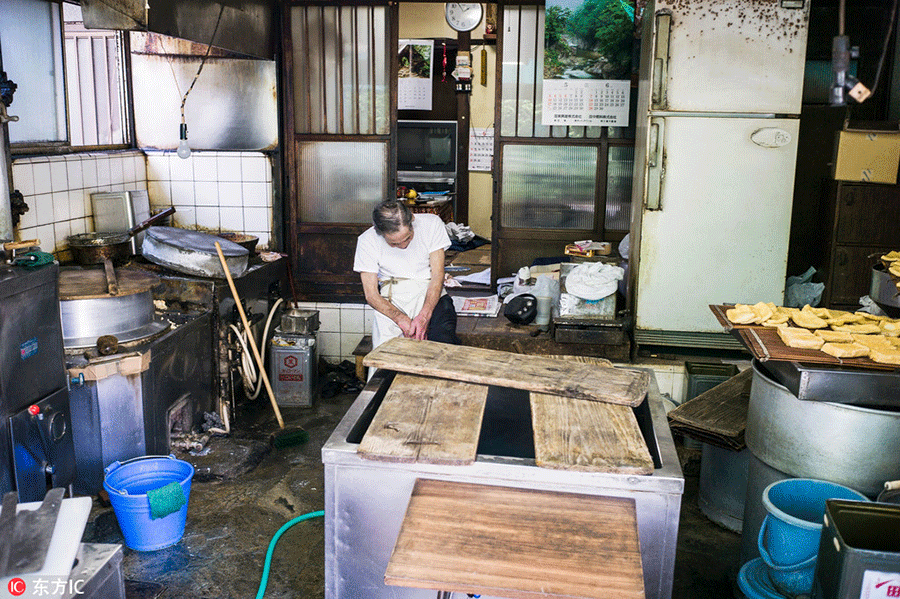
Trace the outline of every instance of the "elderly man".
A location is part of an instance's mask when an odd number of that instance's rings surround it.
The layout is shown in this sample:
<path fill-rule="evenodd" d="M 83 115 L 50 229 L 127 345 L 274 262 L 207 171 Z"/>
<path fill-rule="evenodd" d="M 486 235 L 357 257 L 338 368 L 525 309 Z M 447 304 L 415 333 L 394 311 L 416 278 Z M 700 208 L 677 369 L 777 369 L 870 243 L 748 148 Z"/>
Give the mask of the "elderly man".
<path fill-rule="evenodd" d="M 443 289 L 444 273 L 444 252 L 450 245 L 450 240 L 441 218 L 432 214 L 412 214 L 406 205 L 396 200 L 388 200 L 378 205 L 373 212 L 373 226 L 358 237 L 353 270 L 360 273 L 366 300 L 376 311 L 372 332 L 373 348 L 396 336 L 459 344 L 456 334 L 456 313 L 450 298 Z"/>

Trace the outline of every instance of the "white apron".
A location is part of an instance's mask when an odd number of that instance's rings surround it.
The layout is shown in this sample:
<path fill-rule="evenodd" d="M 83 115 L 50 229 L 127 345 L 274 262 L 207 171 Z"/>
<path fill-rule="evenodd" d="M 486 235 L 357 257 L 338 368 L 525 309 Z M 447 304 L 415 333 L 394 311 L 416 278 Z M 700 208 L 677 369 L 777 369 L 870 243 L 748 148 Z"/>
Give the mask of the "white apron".
<path fill-rule="evenodd" d="M 423 307 L 430 281 L 429 279 L 410 279 L 392 278 L 381 282 L 380 294 L 402 311 L 411 319 L 417 315 Z M 373 349 L 391 338 L 402 336 L 402 330 L 388 317 L 376 311 L 372 329 Z"/>

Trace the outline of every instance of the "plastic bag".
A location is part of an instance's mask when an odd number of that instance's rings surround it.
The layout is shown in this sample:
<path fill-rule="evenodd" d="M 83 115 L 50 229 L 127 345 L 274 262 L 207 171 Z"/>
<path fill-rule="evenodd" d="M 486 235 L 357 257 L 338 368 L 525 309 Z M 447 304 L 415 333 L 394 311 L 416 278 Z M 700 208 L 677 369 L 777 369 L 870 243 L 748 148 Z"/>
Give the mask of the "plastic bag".
<path fill-rule="evenodd" d="M 859 299 L 859 303 L 862 307 L 857 312 L 864 312 L 879 316 L 887 316 L 887 314 L 882 310 L 870 296 L 866 295 Z"/>
<path fill-rule="evenodd" d="M 560 295 L 560 288 L 559 281 L 548 275 L 541 275 L 536 278 L 532 294 L 538 297 L 550 297 L 552 300 L 552 306 L 558 304 Z"/>
<path fill-rule="evenodd" d="M 811 306 L 818 306 L 824 290 L 824 283 L 811 283 L 811 279 L 816 272 L 815 267 L 810 267 L 806 272 L 799 276 L 791 276 L 787 278 L 785 296 L 785 306 L 790 307 L 801 308 L 808 303 Z"/>

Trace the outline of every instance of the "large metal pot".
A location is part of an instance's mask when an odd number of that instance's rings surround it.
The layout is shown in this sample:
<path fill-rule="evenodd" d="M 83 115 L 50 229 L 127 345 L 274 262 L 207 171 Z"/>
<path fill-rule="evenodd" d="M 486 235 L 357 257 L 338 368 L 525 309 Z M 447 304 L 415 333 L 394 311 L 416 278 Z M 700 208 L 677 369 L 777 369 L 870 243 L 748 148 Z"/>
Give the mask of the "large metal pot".
<path fill-rule="evenodd" d="M 787 389 L 767 375 L 758 362 L 754 361 L 745 437 L 747 446 L 755 456 L 771 467 L 795 477 L 822 479 L 853 488 L 873 498 L 881 489 L 884 481 L 900 479 L 900 459 L 896 450 L 900 445 L 900 410 L 875 409 L 859 406 L 818 401 L 800 400 Z"/>
<path fill-rule="evenodd" d="M 900 315 L 900 292 L 896 283 L 883 264 L 879 262 L 872 269 L 872 274 L 869 294 L 872 300 L 876 302 L 887 313 L 895 317 Z"/>
<path fill-rule="evenodd" d="M 126 262 L 131 256 L 131 238 L 137 233 L 173 214 L 176 210 L 172 207 L 161 212 L 136 225 L 127 231 L 120 233 L 86 233 L 69 236 L 67 240 L 75 262 L 81 265 L 104 264 L 107 259 L 115 263 Z"/>

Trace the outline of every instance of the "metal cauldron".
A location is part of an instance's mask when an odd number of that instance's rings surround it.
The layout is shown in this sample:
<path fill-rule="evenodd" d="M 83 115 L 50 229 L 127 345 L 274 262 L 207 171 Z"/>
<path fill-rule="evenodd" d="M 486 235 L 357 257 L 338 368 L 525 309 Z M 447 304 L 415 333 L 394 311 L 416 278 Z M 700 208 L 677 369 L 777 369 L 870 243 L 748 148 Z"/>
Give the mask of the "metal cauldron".
<path fill-rule="evenodd" d="M 127 261 L 132 256 L 130 240 L 137 233 L 156 223 L 161 221 L 175 212 L 175 208 L 171 207 L 153 216 L 124 232 L 85 233 L 69 236 L 67 242 L 75 262 L 82 265 L 104 264 L 107 260 L 119 264 Z"/>
<path fill-rule="evenodd" d="M 900 479 L 900 461 L 897 457 L 897 449 L 900 445 L 900 410 L 889 410 L 820 401 L 801 400 L 767 374 L 758 362 L 754 360 L 746 429 L 746 443 L 751 452 L 766 464 L 793 477 L 822 479 L 849 487 L 873 497 L 881 490 L 884 481 Z"/>

